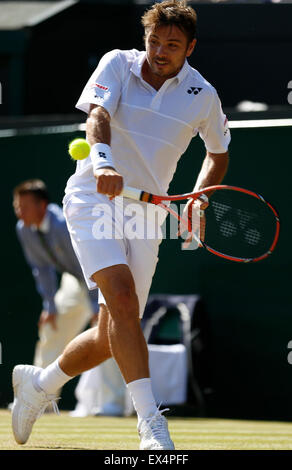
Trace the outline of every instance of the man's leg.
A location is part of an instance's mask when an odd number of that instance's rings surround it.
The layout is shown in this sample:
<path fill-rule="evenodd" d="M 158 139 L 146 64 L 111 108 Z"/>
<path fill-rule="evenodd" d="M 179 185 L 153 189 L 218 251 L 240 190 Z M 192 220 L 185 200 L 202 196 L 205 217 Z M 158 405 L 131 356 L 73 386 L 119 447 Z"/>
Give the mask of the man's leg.
<path fill-rule="evenodd" d="M 44 369 L 39 371 L 28 366 L 17 366 L 13 373 L 13 382 L 16 398 L 12 412 L 13 429 L 15 437 L 18 443 L 25 443 L 29 437 L 34 423 L 40 413 L 54 397 L 54 393 L 71 378 L 99 364 L 113 354 L 127 383 L 140 421 L 139 428 L 141 435 L 141 449 L 173 449 L 173 444 L 169 436 L 165 419 L 157 409 L 151 388 L 148 363 L 148 351 L 144 336 L 141 329 L 139 317 L 139 304 L 135 289 L 134 280 L 127 265 L 116 265 L 101 270 L 94 274 L 93 278 L 102 291 L 107 303 L 110 318 L 105 308 L 98 326 L 83 333 L 70 342 L 59 359 Z M 23 399 L 30 395 L 30 414 L 24 413 L 27 409 Z"/>
<path fill-rule="evenodd" d="M 58 360 L 60 368 L 69 376 L 74 377 L 81 374 L 81 373 L 94 367 L 111 357 L 111 351 L 109 345 L 107 331 L 108 330 L 109 314 L 105 305 L 100 305 L 99 317 L 96 327 L 91 328 L 80 334 L 68 344 L 61 355 Z"/>
<path fill-rule="evenodd" d="M 142 378 L 149 377 L 148 356 L 148 350 L 140 324 L 139 313 L 139 305 L 134 283 L 130 270 L 126 265 L 117 265 L 101 270 L 93 275 L 94 280 L 99 286 L 106 300 L 110 315 L 104 305 L 96 328 L 90 329 L 79 335 L 68 344 L 63 353 L 59 358 L 59 365 L 63 372 L 69 376 L 73 377 L 101 363 L 112 355 L 116 360 L 125 379 L 126 383 Z"/>
<path fill-rule="evenodd" d="M 94 278 L 104 293 L 110 312 L 110 318 L 106 306 L 101 306 L 99 319 L 97 327 L 85 331 L 72 340 L 66 347 L 63 353 L 57 360 L 59 368 L 67 377 L 74 377 L 89 369 L 96 366 L 113 355 L 114 356 L 127 383 L 143 378 L 149 378 L 148 355 L 148 349 L 141 329 L 139 317 L 139 305 L 132 276 L 129 269 L 126 265 L 116 265 L 102 270 L 94 274 Z M 59 379 L 53 380 L 52 364 L 41 372 L 38 381 L 39 386 L 47 393 L 54 393 L 54 388 Z M 60 381 L 64 380 L 61 376 Z"/>
<path fill-rule="evenodd" d="M 62 354 L 59 359 L 64 361 L 68 376 L 59 364 L 58 358 L 52 363 L 44 369 L 35 366 L 25 365 L 19 365 L 14 368 L 12 378 L 14 393 L 14 400 L 12 410 L 12 426 L 15 439 L 20 445 L 26 443 L 31 433 L 34 422 L 38 419 L 50 403 L 56 408 L 55 401 L 57 397 L 57 391 L 74 376 L 97 365 L 111 356 L 107 335 L 108 315 L 107 308 L 103 305 L 100 311 L 100 318 L 97 327 L 89 329 L 71 341 Z M 67 363 L 70 365 L 67 370 Z"/>
<path fill-rule="evenodd" d="M 139 315 L 139 304 L 135 289 L 135 284 L 131 273 L 127 265 L 120 264 L 103 269 L 95 273 L 92 278 L 100 288 L 107 303 L 107 306 L 110 313 L 108 323 L 105 322 L 101 330 L 101 338 L 105 338 L 105 332 L 108 332 L 109 344 L 112 355 L 118 364 L 126 383 L 132 382 L 141 379 L 149 379 L 148 356 L 148 349 L 141 329 Z M 61 368 L 67 375 L 72 376 L 77 375 L 80 371 L 79 362 L 82 367 L 88 367 L 88 362 L 87 354 L 96 360 L 99 355 L 95 350 L 100 343 L 97 337 L 93 338 L 92 352 L 90 352 L 90 341 L 85 341 L 84 335 L 80 335 L 75 341 L 71 342 L 59 359 L 59 364 Z M 150 411 L 155 412 L 156 408 L 155 402 L 151 391 L 151 406 Z M 85 351 L 85 357 L 83 357 L 83 351 Z"/>
<path fill-rule="evenodd" d="M 141 378 L 149 378 L 148 355 L 148 348 L 140 325 L 139 312 L 139 303 L 135 288 L 133 277 L 127 265 L 117 265 L 102 270 L 94 274 L 93 278 L 101 290 L 106 300 L 110 314 L 108 332 L 109 341 L 112 354 L 119 366 L 125 380 L 128 383 Z"/>
<path fill-rule="evenodd" d="M 71 341 L 57 361 L 41 372 L 38 381 L 39 386 L 47 393 L 54 393 L 57 385 L 61 386 L 73 377 L 99 364 L 112 355 L 118 364 L 132 397 L 139 418 L 145 418 L 155 413 L 157 409 L 152 391 L 148 363 L 148 348 L 140 325 L 139 312 L 139 304 L 135 289 L 135 284 L 131 273 L 127 265 L 116 265 L 101 270 L 92 276 L 102 291 L 107 304 L 108 311 L 107 313 L 105 305 L 97 330 L 85 332 Z"/>
<path fill-rule="evenodd" d="M 140 448 L 144 450 L 159 449 L 175 449 L 169 434 L 166 419 L 157 408 L 152 391 L 148 362 L 148 348 L 141 328 L 139 314 L 139 303 L 132 274 L 127 265 L 118 265 L 98 272 L 92 277 L 99 286 L 106 301 L 110 314 L 108 335 L 111 351 L 119 366 L 129 389 L 138 417 L 138 431 L 141 439 Z"/>
<path fill-rule="evenodd" d="M 55 296 L 55 302 L 58 314 L 56 322 L 58 330 L 54 330 L 50 324 L 44 324 L 39 330 L 39 340 L 37 343 L 33 365 L 44 368 L 54 361 L 64 350 L 67 344 L 81 332 L 82 332 L 88 323 L 91 317 L 92 308 L 88 298 L 87 289 L 75 277 L 68 273 L 63 273 L 61 280 L 60 287 Z"/>
<path fill-rule="evenodd" d="M 111 356 L 107 334 L 109 314 L 105 305 L 101 305 L 99 315 L 97 326 L 89 329 L 75 337 L 66 347 L 61 355 L 45 369 L 41 369 L 38 375 L 36 382 L 39 387 L 48 394 L 55 394 L 57 389 L 60 388 L 71 379 L 85 371 L 97 366 Z"/>

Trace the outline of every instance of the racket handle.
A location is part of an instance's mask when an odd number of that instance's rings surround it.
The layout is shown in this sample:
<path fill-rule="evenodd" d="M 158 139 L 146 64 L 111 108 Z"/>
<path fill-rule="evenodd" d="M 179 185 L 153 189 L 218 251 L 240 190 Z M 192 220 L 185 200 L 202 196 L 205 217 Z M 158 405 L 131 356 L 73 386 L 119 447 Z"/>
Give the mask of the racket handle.
<path fill-rule="evenodd" d="M 141 200 L 142 195 L 143 191 L 140 190 L 132 187 L 127 186 L 125 187 L 124 187 L 120 195 L 124 197 L 125 197 L 136 200 Z"/>

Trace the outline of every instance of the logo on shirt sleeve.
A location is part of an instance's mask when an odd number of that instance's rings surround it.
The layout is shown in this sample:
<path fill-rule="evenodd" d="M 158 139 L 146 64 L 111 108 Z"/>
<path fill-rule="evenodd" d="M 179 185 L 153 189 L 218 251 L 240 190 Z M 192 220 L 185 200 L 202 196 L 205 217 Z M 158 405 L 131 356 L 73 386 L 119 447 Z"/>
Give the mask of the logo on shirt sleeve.
<path fill-rule="evenodd" d="M 225 136 L 227 135 L 229 131 L 228 120 L 226 116 L 225 115 L 224 126 L 223 124 L 224 128 L 224 136 Z"/>
<path fill-rule="evenodd" d="M 90 95 L 91 97 L 93 93 L 95 98 L 102 104 L 104 99 L 110 94 L 109 87 L 96 82 L 88 85 L 87 89 L 89 90 Z"/>
<path fill-rule="evenodd" d="M 102 85 L 98 83 L 93 83 L 95 84 L 91 84 L 90 87 L 91 88 L 96 88 L 100 89 L 104 91 L 108 91 L 109 89 L 109 87 Z"/>
<path fill-rule="evenodd" d="M 192 94 L 197 95 L 202 89 L 203 88 L 195 87 L 190 87 L 187 91 L 188 94 Z"/>

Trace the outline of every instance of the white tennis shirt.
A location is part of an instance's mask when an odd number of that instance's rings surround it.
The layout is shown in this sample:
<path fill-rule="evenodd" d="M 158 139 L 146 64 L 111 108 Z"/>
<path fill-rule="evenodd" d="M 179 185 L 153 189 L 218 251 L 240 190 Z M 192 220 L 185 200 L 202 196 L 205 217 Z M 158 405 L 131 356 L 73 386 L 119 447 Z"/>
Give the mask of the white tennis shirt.
<path fill-rule="evenodd" d="M 165 195 L 175 172 L 178 161 L 187 148 L 192 138 L 199 133 L 205 144 L 206 149 L 213 153 L 223 153 L 227 151 L 230 140 L 230 134 L 226 117 L 223 113 L 217 93 L 213 86 L 203 78 L 201 74 L 185 61 L 184 66 L 176 76 L 167 80 L 158 91 L 149 85 L 142 77 L 141 69 L 147 52 L 134 50 L 114 50 L 104 55 L 85 87 L 76 105 L 77 108 L 87 113 L 91 104 L 102 105 L 111 115 L 111 130 L 112 134 L 111 145 L 115 168 L 124 178 L 124 184 L 158 194 Z M 82 191 L 87 193 L 96 192 L 96 181 L 93 175 L 90 155 L 87 159 L 77 162 L 75 174 L 69 178 L 66 189 L 66 194 Z"/>

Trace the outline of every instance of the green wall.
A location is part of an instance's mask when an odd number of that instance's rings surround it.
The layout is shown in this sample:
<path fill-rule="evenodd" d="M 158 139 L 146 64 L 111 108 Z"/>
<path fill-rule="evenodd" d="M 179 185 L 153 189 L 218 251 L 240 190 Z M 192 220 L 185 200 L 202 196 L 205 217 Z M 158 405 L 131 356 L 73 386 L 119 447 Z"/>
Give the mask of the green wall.
<path fill-rule="evenodd" d="M 225 182 L 258 191 L 274 204 L 280 213 L 282 225 L 279 244 L 271 258 L 257 264 L 243 265 L 225 261 L 201 250 L 186 253 L 180 250 L 181 240 L 164 240 L 161 247 L 159 264 L 153 281 L 152 292 L 171 293 L 199 293 L 203 298 L 207 307 L 213 334 L 213 358 L 215 374 L 215 393 L 211 414 L 225 417 L 246 417 L 280 419 L 291 419 L 292 367 L 287 360 L 289 351 L 287 346 L 292 337 L 292 304 L 290 290 L 290 276 L 291 255 L 289 249 L 290 200 L 291 196 L 290 181 L 292 169 L 290 145 L 291 141 L 291 127 L 251 129 L 232 129 L 232 136 L 230 168 Z M 15 236 L 15 217 L 13 213 L 11 192 L 14 186 L 24 179 L 36 177 L 44 179 L 48 185 L 53 200 L 61 204 L 66 179 L 73 173 L 75 164 L 68 158 L 66 151 L 67 144 L 73 137 L 82 136 L 83 132 L 61 132 L 56 128 L 53 132 L 44 130 L 32 132 L 26 129 L 26 135 L 0 136 L 0 152 L 2 159 L 2 180 L 1 184 L 2 214 L 1 235 L 2 295 L 0 323 L 0 340 L 2 347 L 2 363 L 0 367 L 0 406 L 6 406 L 12 397 L 11 384 L 11 370 L 16 363 L 31 363 L 37 334 L 36 322 L 41 308 L 41 302 L 34 288 L 34 283 Z M 192 189 L 204 155 L 204 148 L 200 139 L 196 137 L 179 163 L 176 175 L 169 192 L 185 192 Z M 72 393 L 75 383 L 65 386 L 61 408 L 73 408 L 75 401 Z"/>

